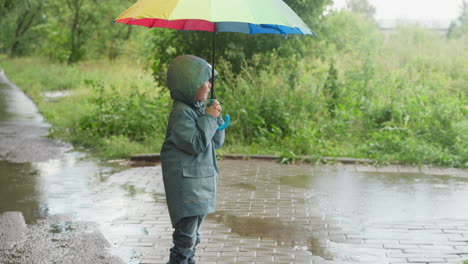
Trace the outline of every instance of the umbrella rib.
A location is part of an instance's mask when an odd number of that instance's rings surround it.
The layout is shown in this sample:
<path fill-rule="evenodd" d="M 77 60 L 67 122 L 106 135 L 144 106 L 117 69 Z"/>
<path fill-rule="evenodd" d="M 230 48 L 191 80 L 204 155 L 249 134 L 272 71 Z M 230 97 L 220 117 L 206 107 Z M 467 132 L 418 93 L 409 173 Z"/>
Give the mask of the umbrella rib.
<path fill-rule="evenodd" d="M 253 0 L 239 1 L 239 4 L 232 3 L 232 0 L 203 0 L 199 3 L 205 3 L 205 9 L 195 0 L 140 0 L 127 10 L 120 17 L 123 23 L 130 25 L 140 25 L 148 27 L 164 27 L 182 30 L 195 30 L 214 31 L 213 27 L 196 20 L 202 20 L 213 23 L 233 23 L 233 25 L 223 26 L 221 31 L 234 32 L 240 32 L 249 34 L 264 33 L 269 33 L 285 35 L 289 34 L 316 35 L 300 17 L 282 0 Z M 267 13 L 256 10 L 260 7 L 268 3 Z M 232 9 L 231 11 L 237 11 L 241 14 L 232 14 L 229 10 L 222 10 L 223 5 Z M 191 21 L 188 21 L 171 23 L 176 20 L 185 20 L 187 19 Z M 191 14 L 196 11 L 199 13 L 199 17 Z M 246 24 L 249 26 L 239 26 L 234 24 Z M 146 5 L 154 5 L 145 9 Z M 158 13 L 158 8 L 163 10 Z M 280 25 L 276 28 L 274 25 Z M 149 16 L 154 13 L 153 17 Z"/>
<path fill-rule="evenodd" d="M 177 2 L 174 6 L 174 7 L 171 11 L 166 20 L 168 21 L 172 21 L 172 16 L 180 3 L 180 0 L 177 0 Z"/>
<path fill-rule="evenodd" d="M 183 20 L 183 24 L 181 28 L 181 30 L 185 30 L 186 26 L 186 24 L 187 24 L 189 20 Z"/>

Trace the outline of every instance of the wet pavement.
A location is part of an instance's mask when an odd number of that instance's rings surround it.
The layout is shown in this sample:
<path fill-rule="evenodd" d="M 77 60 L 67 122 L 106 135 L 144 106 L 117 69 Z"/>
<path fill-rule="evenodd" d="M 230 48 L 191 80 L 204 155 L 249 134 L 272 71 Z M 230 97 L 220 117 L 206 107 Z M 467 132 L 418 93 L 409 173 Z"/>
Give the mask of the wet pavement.
<path fill-rule="evenodd" d="M 0 264 L 33 263 L 124 263 L 121 259 L 110 254 L 110 245 L 100 229 L 98 218 L 99 214 L 94 209 L 92 198 L 93 188 L 112 173 L 122 169 L 87 158 L 85 154 L 73 151 L 70 145 L 47 137 L 49 126 L 38 113 L 36 107 L 22 91 L 8 80 L 0 68 Z"/>
<path fill-rule="evenodd" d="M 17 87 L 7 79 L 1 68 L 0 71 L 0 160 L 4 160 L 17 163 L 34 162 L 46 161 L 54 158 L 58 158 L 66 151 L 71 149 L 70 145 L 47 137 L 50 125 L 44 122 L 42 116 L 38 113 L 38 109 L 30 99 Z"/>
<path fill-rule="evenodd" d="M 461 263 L 468 258 L 468 171 L 424 166 L 419 168 L 399 166 L 379 167 L 360 165 L 315 166 L 309 165 L 280 165 L 272 162 L 221 160 L 219 164 L 221 173 L 216 213 L 209 215 L 202 226 L 202 241 L 197 252 L 198 263 L 374 263 Z M 0 103 L 0 263 L 166 263 L 171 245 L 172 229 L 166 206 L 160 165 L 134 168 L 115 166 L 92 159 L 61 142 L 46 138 L 48 126 L 30 103 L 20 103 L 21 92 L 14 87 L 3 82 Z M 12 110 L 12 103 L 24 106 L 19 110 Z M 35 143 L 19 145 L 26 140 Z"/>
<path fill-rule="evenodd" d="M 328 166 L 294 165 L 279 165 L 271 162 L 222 160 L 220 164 L 221 177 L 217 202 L 217 212 L 208 216 L 203 225 L 202 241 L 197 252 L 199 263 L 461 263 L 468 258 L 468 171 L 427 167 L 418 168 L 398 166 L 377 168 L 372 166 L 356 165 Z M 171 243 L 171 227 L 165 203 L 160 166 L 129 169 L 111 176 L 96 199 L 99 204 L 111 203 L 117 190 L 124 190 L 129 200 L 122 209 L 122 216 L 113 220 L 108 227 L 118 233 L 111 240 L 116 249 L 134 250 L 135 263 L 166 263 Z"/>

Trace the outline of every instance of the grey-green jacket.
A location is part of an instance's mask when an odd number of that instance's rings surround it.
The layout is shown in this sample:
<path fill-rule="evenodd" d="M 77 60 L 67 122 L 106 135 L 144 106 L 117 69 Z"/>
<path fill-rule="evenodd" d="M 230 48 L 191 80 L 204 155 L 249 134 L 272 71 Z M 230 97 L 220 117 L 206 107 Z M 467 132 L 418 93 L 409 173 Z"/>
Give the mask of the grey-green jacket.
<path fill-rule="evenodd" d="M 218 182 L 218 172 L 215 149 L 221 148 L 224 142 L 224 130 L 217 132 L 217 127 L 225 122 L 221 118 L 217 119 L 205 113 L 205 103 L 195 101 L 195 94 L 199 87 L 211 77 L 211 67 L 205 60 L 192 56 L 180 56 L 173 60 L 169 66 L 167 78 L 167 84 L 174 102 L 169 118 L 167 127 L 166 138 L 161 150 L 161 158 L 166 198 L 171 220 L 173 226 L 183 217 L 207 214 L 215 211 L 215 204 Z"/>

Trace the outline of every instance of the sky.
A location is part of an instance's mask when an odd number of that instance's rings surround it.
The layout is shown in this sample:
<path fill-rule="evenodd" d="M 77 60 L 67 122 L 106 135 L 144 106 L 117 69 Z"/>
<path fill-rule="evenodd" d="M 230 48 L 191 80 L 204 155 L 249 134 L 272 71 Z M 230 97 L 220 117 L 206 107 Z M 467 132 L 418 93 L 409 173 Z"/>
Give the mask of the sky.
<path fill-rule="evenodd" d="M 463 0 L 368 0 L 370 4 L 376 7 L 376 12 L 375 19 L 380 20 L 397 20 L 401 19 L 410 20 L 437 20 L 444 21 L 449 20 L 451 21 L 457 18 L 461 13 L 461 7 Z M 334 4 L 334 8 L 342 8 L 346 6 L 346 0 L 333 0 Z"/>

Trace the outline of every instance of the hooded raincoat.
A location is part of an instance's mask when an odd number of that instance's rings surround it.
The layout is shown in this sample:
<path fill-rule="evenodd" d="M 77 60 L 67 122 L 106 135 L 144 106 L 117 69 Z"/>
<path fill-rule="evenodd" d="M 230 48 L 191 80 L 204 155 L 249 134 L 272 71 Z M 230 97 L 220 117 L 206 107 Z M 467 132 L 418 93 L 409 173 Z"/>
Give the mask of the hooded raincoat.
<path fill-rule="evenodd" d="M 224 130 L 217 131 L 217 127 L 225 123 L 221 117 L 217 118 L 205 113 L 205 103 L 195 100 L 196 91 L 211 77 L 211 65 L 204 60 L 194 56 L 186 55 L 175 58 L 169 66 L 167 76 L 167 83 L 171 96 L 174 101 L 168 122 L 165 141 L 162 146 L 161 153 L 161 160 L 166 198 L 171 220 L 173 227 L 183 217 L 207 214 L 215 211 L 215 203 L 218 184 L 218 170 L 215 150 L 221 147 L 224 142 Z"/>

